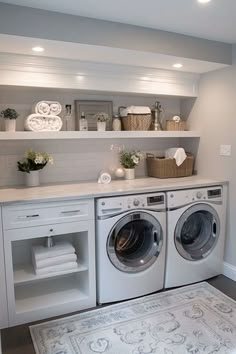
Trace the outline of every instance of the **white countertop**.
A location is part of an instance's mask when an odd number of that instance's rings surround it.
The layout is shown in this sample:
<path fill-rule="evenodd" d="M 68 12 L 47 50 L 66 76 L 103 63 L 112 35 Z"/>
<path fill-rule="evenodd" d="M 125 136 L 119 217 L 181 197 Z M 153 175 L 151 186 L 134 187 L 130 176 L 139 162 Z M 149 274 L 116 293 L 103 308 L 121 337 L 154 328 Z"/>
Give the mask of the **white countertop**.
<path fill-rule="evenodd" d="M 30 188 L 21 186 L 2 188 L 0 190 L 0 204 L 6 203 L 27 202 L 41 202 L 54 201 L 58 199 L 67 199 L 90 198 L 112 196 L 123 194 L 133 194 L 160 191 L 194 188 L 198 188 L 206 186 L 211 186 L 227 184 L 227 181 L 204 178 L 197 176 L 190 176 L 192 177 L 161 179 L 146 177 L 148 178 L 139 178 L 132 180 L 117 180 L 113 181 L 109 184 L 98 184 L 97 182 L 77 183 L 68 183 L 58 184 L 42 185 L 38 187 L 34 187 Z"/>

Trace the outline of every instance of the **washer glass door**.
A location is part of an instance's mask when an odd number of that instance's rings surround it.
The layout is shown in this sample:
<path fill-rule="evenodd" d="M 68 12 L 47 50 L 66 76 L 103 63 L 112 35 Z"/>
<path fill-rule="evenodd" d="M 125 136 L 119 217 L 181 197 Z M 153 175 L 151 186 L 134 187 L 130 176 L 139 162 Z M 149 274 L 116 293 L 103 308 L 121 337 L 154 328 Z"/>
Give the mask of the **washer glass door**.
<path fill-rule="evenodd" d="M 203 204 L 197 204 L 191 207 L 184 212 L 179 219 L 175 229 L 175 242 L 176 248 L 181 256 L 187 260 L 196 261 L 200 260 L 208 256 L 212 251 L 216 245 L 220 230 L 220 221 L 218 215 L 215 210 L 211 206 L 201 203 Z"/>
<path fill-rule="evenodd" d="M 161 251 L 163 243 L 163 231 L 161 226 L 157 219 L 148 213 L 144 212 L 135 211 L 123 217 L 114 225 L 108 237 L 107 244 L 107 253 L 113 265 L 120 270 L 126 272 L 140 272 L 150 267 L 157 259 Z"/>

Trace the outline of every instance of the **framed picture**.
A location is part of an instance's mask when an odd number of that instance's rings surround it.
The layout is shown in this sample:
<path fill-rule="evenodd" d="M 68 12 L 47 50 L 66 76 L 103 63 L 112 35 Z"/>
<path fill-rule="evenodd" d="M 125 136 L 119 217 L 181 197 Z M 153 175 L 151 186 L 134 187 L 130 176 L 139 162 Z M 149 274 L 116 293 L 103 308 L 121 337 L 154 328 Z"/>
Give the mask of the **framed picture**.
<path fill-rule="evenodd" d="M 107 113 L 110 117 L 110 119 L 107 123 L 106 128 L 107 126 L 107 130 L 112 130 L 113 105 L 112 101 L 102 101 L 82 100 L 75 100 L 75 112 L 76 130 L 79 130 L 79 121 L 81 117 L 83 111 L 88 122 L 88 129 L 89 131 L 93 131 L 97 130 L 97 122 L 95 118 L 94 117 L 95 114 L 99 112 L 103 112 Z"/>

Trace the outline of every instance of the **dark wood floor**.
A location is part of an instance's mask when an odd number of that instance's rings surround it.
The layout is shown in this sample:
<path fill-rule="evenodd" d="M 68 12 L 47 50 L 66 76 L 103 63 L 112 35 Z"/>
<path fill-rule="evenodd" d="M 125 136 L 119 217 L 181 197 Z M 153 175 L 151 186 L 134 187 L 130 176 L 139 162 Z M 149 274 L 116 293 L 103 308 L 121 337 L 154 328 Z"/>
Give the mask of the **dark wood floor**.
<path fill-rule="evenodd" d="M 35 353 L 29 332 L 28 325 L 24 325 L 2 330 L 2 338 L 3 354 L 35 354 Z M 228 278 L 222 275 L 213 278 L 208 281 L 211 285 L 215 287 L 236 301 L 236 283 Z"/>

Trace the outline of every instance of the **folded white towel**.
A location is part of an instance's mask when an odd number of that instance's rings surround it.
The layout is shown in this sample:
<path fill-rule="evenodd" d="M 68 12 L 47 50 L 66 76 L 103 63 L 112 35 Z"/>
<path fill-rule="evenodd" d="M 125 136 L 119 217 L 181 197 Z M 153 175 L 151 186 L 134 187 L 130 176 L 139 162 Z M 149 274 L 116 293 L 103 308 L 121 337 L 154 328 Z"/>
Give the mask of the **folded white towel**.
<path fill-rule="evenodd" d="M 52 266 L 61 265 L 67 262 L 72 262 L 77 261 L 77 256 L 74 252 L 73 254 L 71 253 L 72 254 L 61 255 L 63 256 L 52 257 L 47 259 L 37 260 L 33 259 L 34 265 L 35 268 L 39 269 Z"/>
<path fill-rule="evenodd" d="M 130 106 L 126 108 L 122 110 L 121 110 L 120 114 L 122 117 L 126 117 L 129 114 L 151 114 L 151 109 L 149 107 L 141 106 Z"/>
<path fill-rule="evenodd" d="M 59 116 L 55 115 L 41 115 L 37 113 L 33 113 L 26 117 L 24 125 L 25 126 L 25 130 L 37 132 L 42 131 L 57 131 L 61 130 L 63 124 L 62 120 Z"/>
<path fill-rule="evenodd" d="M 37 275 L 41 275 L 53 272 L 60 272 L 72 269 L 74 269 L 78 268 L 78 263 L 74 261 L 75 262 L 69 262 L 59 265 L 52 266 L 38 269 L 36 267 L 35 272 Z"/>
<path fill-rule="evenodd" d="M 56 116 L 60 114 L 62 110 L 62 107 L 60 103 L 56 101 L 39 101 L 38 103 L 34 105 L 32 109 L 33 113 L 39 114 L 44 116 L 47 115 L 54 115 Z"/>
<path fill-rule="evenodd" d="M 176 162 L 176 165 L 179 166 L 184 162 L 187 157 L 187 156 L 184 149 L 182 148 L 171 148 L 165 151 L 165 157 L 168 158 L 174 158 Z"/>
<path fill-rule="evenodd" d="M 35 263 L 39 260 L 47 259 L 51 257 L 55 257 L 64 255 L 68 254 L 72 254 L 75 253 L 75 249 L 72 244 L 68 242 L 58 241 L 53 247 L 49 248 L 39 245 L 40 246 L 33 246 L 32 249 L 32 256 L 35 260 Z"/>
<path fill-rule="evenodd" d="M 109 173 L 105 172 L 101 172 L 98 179 L 98 183 L 105 184 L 109 184 L 111 181 L 111 175 Z"/>

